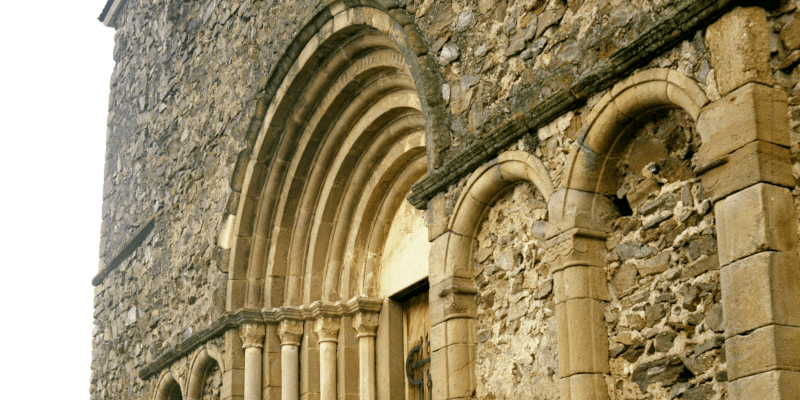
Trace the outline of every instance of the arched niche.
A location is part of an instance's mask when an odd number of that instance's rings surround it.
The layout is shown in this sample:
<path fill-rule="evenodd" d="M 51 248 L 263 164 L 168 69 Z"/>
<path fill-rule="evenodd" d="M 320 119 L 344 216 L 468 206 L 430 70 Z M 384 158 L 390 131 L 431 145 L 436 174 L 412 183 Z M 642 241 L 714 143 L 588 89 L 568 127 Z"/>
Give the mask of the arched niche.
<path fill-rule="evenodd" d="M 651 69 L 638 72 L 617 84 L 594 106 L 578 139 L 578 148 L 569 155 L 564 187 L 554 193 L 548 207 L 550 220 L 548 228 L 548 260 L 553 267 L 558 326 L 560 393 L 567 398 L 582 393 L 594 393 L 599 395 L 598 399 L 608 399 L 605 376 L 609 373 L 609 358 L 607 328 L 603 315 L 604 305 L 609 299 L 606 278 L 606 238 L 619 214 L 611 199 L 619 187 L 621 176 L 617 170 L 617 164 L 627 143 L 626 128 L 632 121 L 646 121 L 654 111 L 669 109 L 682 109 L 696 122 L 702 107 L 709 102 L 699 85 L 691 79 L 675 71 L 667 69 Z"/>
<path fill-rule="evenodd" d="M 537 157 L 521 151 L 512 151 L 503 153 L 477 170 L 471 175 L 461 193 L 448 224 L 448 231 L 434 240 L 430 268 L 431 336 L 441 338 L 432 347 L 431 363 L 432 369 L 447 372 L 438 375 L 433 384 L 434 397 L 452 399 L 472 397 L 476 388 L 474 365 L 477 344 L 476 335 L 476 312 L 473 258 L 477 230 L 487 211 L 505 190 L 522 181 L 532 183 L 548 203 L 555 190 L 545 166 Z"/>
<path fill-rule="evenodd" d="M 215 345 L 207 344 L 201 351 L 196 354 L 190 365 L 190 373 L 187 382 L 187 400 L 202 400 L 207 382 L 218 370 L 220 380 L 225 371 L 223 367 L 223 360 L 219 351 Z"/>
<path fill-rule="evenodd" d="M 165 370 L 160 376 L 157 382 L 155 391 L 154 400 L 182 400 L 183 396 L 182 395 L 183 391 L 179 382 L 174 377 L 170 370 Z"/>

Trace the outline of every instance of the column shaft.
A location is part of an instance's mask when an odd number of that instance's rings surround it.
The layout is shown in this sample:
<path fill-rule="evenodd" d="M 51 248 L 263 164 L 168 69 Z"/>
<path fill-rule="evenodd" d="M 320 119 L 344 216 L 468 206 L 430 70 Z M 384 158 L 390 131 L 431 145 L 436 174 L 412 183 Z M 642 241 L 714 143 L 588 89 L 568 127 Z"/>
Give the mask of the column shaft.
<path fill-rule="evenodd" d="M 245 324 L 240 327 L 240 332 L 245 352 L 244 391 L 244 400 L 261 400 L 262 368 L 262 351 L 265 334 L 265 326 L 256 324 Z"/>
<path fill-rule="evenodd" d="M 375 336 L 361 336 L 359 339 L 359 374 L 360 400 L 375 400 Z"/>
<path fill-rule="evenodd" d="M 281 350 L 281 400 L 299 400 L 299 361 L 298 346 L 294 344 L 283 344 Z"/>
<path fill-rule="evenodd" d="M 336 378 L 336 363 L 337 341 L 325 341 L 320 343 L 320 400 L 336 400 L 337 393 Z"/>
<path fill-rule="evenodd" d="M 261 395 L 262 362 L 262 357 L 261 348 L 257 347 L 249 347 L 245 349 L 245 371 L 244 394 L 244 400 L 261 400 Z"/>

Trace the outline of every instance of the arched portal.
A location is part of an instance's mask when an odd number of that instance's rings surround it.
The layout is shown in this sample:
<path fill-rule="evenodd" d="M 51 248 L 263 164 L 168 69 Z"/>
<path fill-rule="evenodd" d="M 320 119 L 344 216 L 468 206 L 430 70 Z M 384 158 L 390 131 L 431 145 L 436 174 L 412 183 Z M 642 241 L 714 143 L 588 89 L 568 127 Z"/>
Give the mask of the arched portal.
<path fill-rule="evenodd" d="M 404 206 L 412 185 L 426 174 L 429 163 L 426 126 L 434 91 L 426 90 L 421 64 L 434 60 L 405 34 L 416 26 L 403 26 L 378 7 L 333 1 L 301 32 L 287 51 L 296 55 L 281 61 L 272 77 L 276 88 L 249 158 L 234 227 L 229 269 L 228 310 L 260 310 L 271 315 L 263 342 L 265 391 L 278 390 L 284 398 L 314 394 L 325 400 L 348 394 L 370 399 L 375 394 L 374 349 L 377 314 L 381 299 L 427 277 L 427 263 L 417 267 L 414 274 L 401 274 L 405 254 L 385 254 L 387 243 L 419 243 L 417 235 L 427 238 L 420 212 Z M 247 341 L 253 362 L 245 361 L 246 387 L 257 388 L 259 340 Z M 382 286 L 379 279 L 394 275 L 403 276 L 398 287 Z M 353 367 L 337 375 L 337 365 L 358 365 L 358 376 L 348 375 Z M 268 379 L 277 370 L 282 381 L 274 383 Z M 270 360 L 281 357 L 280 365 Z"/>
<path fill-rule="evenodd" d="M 346 299 L 356 295 L 374 295 L 377 270 L 388 227 L 411 185 L 424 175 L 427 167 L 425 125 L 418 89 L 404 50 L 391 38 L 397 29 L 387 15 L 372 8 L 361 7 L 341 11 L 307 43 L 281 85 L 267 113 L 250 161 L 237 217 L 231 265 L 229 309 L 243 308 L 258 309 Z"/>

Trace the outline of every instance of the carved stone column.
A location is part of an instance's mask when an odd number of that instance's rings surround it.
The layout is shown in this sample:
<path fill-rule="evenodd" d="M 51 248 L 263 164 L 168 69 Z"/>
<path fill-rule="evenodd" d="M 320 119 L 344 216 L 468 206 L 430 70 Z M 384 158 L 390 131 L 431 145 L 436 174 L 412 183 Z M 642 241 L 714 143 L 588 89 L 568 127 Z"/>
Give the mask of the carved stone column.
<path fill-rule="evenodd" d="M 377 332 L 379 317 L 378 313 L 370 312 L 357 312 L 353 319 L 353 326 L 356 330 L 359 343 L 359 390 L 360 400 L 375 400 L 375 377 L 375 339 Z"/>
<path fill-rule="evenodd" d="M 336 366 L 337 355 L 338 335 L 340 324 L 338 318 L 328 317 L 321 317 L 315 321 L 314 329 L 318 337 L 318 341 L 320 349 L 320 400 L 336 400 L 337 393 L 336 382 L 337 364 Z"/>
<path fill-rule="evenodd" d="M 262 351 L 265 334 L 265 326 L 256 324 L 245 324 L 240 327 L 240 332 L 245 352 L 245 369 L 244 400 L 261 400 L 262 369 Z"/>
<path fill-rule="evenodd" d="M 303 321 L 283 320 L 278 327 L 278 334 L 281 340 L 281 400 L 299 400 L 299 356 L 298 352 L 303 332 Z"/>

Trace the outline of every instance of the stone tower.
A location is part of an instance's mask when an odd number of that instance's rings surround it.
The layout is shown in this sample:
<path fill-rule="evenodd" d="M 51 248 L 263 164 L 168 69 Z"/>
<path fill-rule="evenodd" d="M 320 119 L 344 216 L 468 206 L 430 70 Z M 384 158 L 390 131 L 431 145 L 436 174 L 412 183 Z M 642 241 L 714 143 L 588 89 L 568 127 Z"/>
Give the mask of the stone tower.
<path fill-rule="evenodd" d="M 797 209 L 800 199 L 800 1 L 652 0 L 108 0 L 99 21 L 116 30 L 109 108 L 99 272 L 94 279 L 95 295 L 91 399 L 298 400 L 500 399 L 594 400 L 629 399 L 800 399 L 800 269 Z"/>

